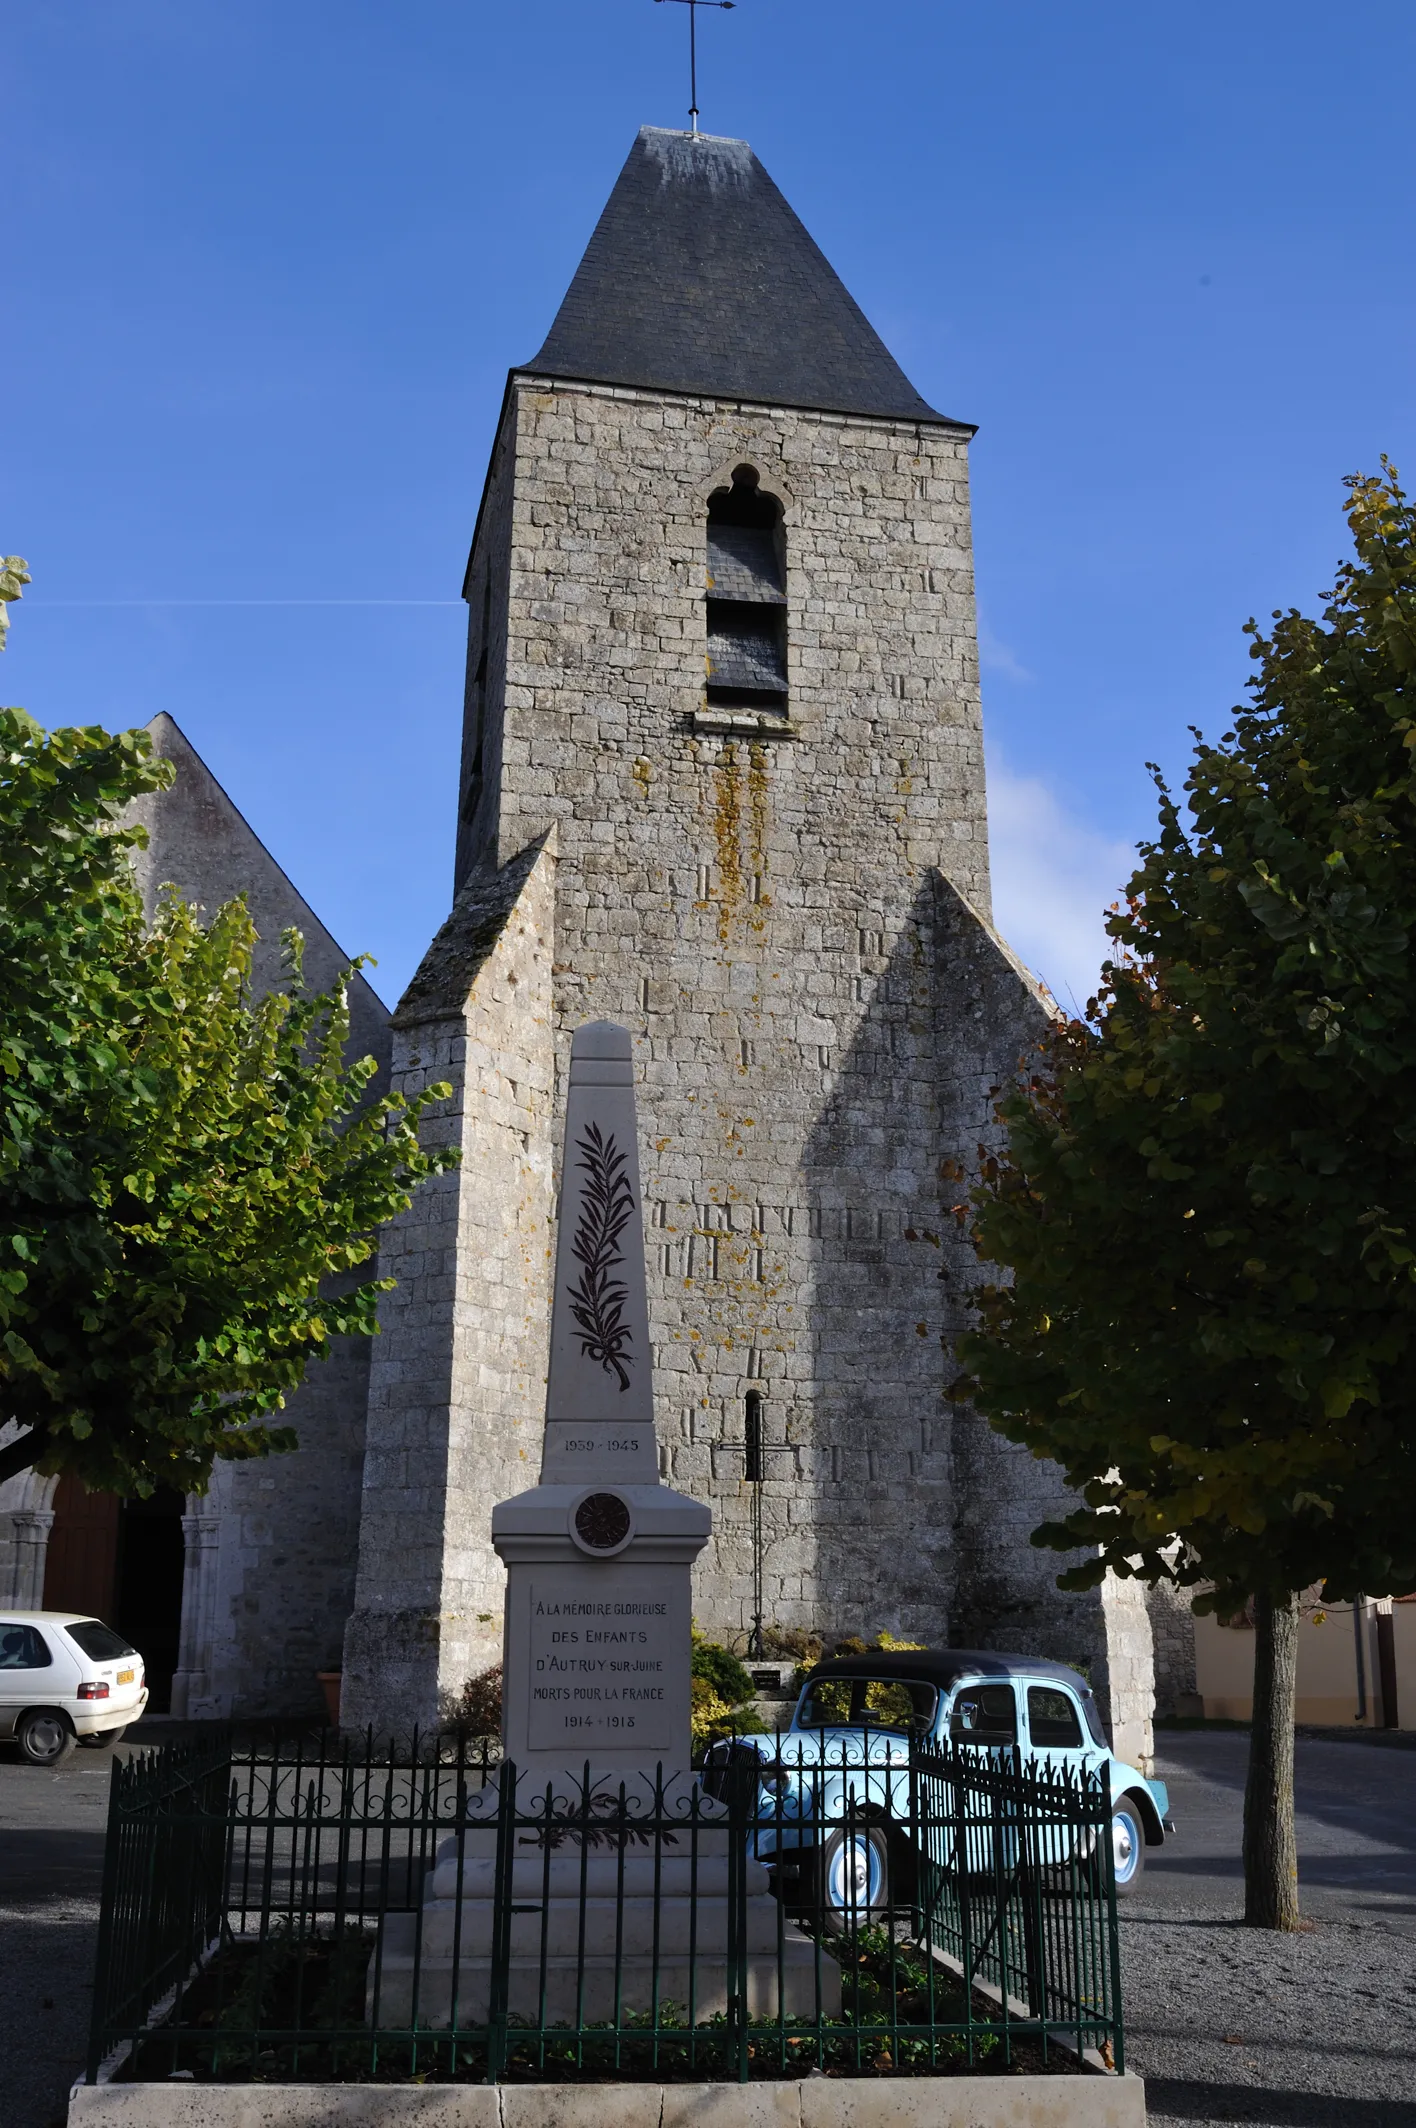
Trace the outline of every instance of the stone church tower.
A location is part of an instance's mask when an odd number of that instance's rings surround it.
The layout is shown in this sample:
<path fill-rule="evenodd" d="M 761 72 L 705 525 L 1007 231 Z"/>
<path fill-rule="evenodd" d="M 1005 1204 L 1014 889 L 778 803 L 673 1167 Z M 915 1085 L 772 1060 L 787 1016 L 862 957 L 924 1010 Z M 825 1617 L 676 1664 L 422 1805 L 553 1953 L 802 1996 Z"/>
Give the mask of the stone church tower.
<path fill-rule="evenodd" d="M 934 411 L 912 387 L 746 143 L 644 128 L 634 145 L 541 352 L 510 375 L 465 581 L 470 623 L 454 906 L 394 1017 L 394 1083 L 452 1085 L 435 1125 L 464 1156 L 385 1237 L 380 1269 L 396 1277 L 372 1359 L 356 1605 L 344 1642 L 344 1722 L 422 1723 L 500 1648 L 503 1571 L 490 1546 L 490 1506 L 534 1481 L 544 1399 L 553 1214 L 571 1029 L 590 1018 L 620 1021 L 635 1037 L 659 1436 L 667 1482 L 712 1504 L 715 1531 L 695 1578 L 695 1615 L 710 1631 L 742 1635 L 754 1605 L 744 1427 L 761 1416 L 767 1623 L 1019 1648 L 1085 1661 L 1125 1745 L 1141 1750 L 1149 1661 L 1144 1606 L 1123 1587 L 1064 1599 L 1028 1531 L 1060 1501 L 1060 1480 L 945 1401 L 971 1265 L 954 1232 L 952 1162 L 971 1164 L 991 1126 L 990 1089 L 1011 1073 L 1050 1008 L 992 929 L 968 498 L 969 425 Z"/>

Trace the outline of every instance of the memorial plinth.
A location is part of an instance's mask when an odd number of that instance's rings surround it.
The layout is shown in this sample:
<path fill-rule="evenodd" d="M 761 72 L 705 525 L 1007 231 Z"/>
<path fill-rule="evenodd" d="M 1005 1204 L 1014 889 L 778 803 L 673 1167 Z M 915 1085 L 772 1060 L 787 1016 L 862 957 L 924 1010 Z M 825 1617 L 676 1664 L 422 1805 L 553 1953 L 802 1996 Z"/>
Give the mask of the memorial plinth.
<path fill-rule="evenodd" d="M 676 1835 L 653 1835 L 654 1854 L 603 1854 L 582 1853 L 578 1835 L 557 1835 L 554 1856 L 523 1854 L 536 1836 L 521 1831 L 513 1874 L 536 1884 L 534 1910 L 513 1900 L 509 2007 L 518 2014 L 595 2015 L 598 2001 L 638 2010 L 672 1997 L 707 2018 L 727 2006 L 730 1845 L 719 1807 L 700 1794 L 690 1765 L 691 1567 L 712 1529 L 708 1507 L 659 1483 L 630 1035 L 604 1021 L 580 1028 L 573 1037 L 561 1184 L 541 1483 L 492 1509 L 492 1542 L 507 1568 L 503 1678 L 503 1747 L 517 1779 L 516 1811 L 583 1808 L 591 1795 L 658 1818 L 687 1814 Z M 489 1999 L 500 1776 L 469 1803 L 467 1831 L 441 1847 L 421 1917 L 390 1916 L 384 1927 L 381 2014 L 411 2008 L 416 1973 L 419 2018 L 437 2024 L 451 2019 L 455 1943 L 459 2021 L 482 2022 Z M 762 1865 L 748 1861 L 744 1917 L 750 2014 L 812 2014 L 839 2006 L 839 1969 L 781 1920 Z"/>

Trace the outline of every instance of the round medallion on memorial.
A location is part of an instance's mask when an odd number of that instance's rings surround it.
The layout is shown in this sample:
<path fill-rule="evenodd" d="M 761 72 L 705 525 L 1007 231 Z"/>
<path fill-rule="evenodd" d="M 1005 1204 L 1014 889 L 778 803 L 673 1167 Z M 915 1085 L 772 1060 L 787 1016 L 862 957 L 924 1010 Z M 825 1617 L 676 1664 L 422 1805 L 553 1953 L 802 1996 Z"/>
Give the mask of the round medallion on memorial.
<path fill-rule="evenodd" d="M 596 1490 L 583 1495 L 571 1513 L 571 1535 L 581 1549 L 595 1556 L 606 1557 L 621 1551 L 633 1535 L 633 1518 L 628 1504 L 618 1493 L 606 1490 Z"/>

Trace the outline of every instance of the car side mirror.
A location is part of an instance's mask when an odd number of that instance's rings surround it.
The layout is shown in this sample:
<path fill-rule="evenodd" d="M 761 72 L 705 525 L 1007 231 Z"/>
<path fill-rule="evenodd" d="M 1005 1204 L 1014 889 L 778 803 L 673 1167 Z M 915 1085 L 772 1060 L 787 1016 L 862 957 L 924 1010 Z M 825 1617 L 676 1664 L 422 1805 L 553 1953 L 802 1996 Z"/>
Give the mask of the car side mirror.
<path fill-rule="evenodd" d="M 971 1700 L 963 1700 L 957 1703 L 954 1714 L 954 1720 L 957 1726 L 967 1731 L 973 1730 L 977 1725 L 978 1703 Z"/>

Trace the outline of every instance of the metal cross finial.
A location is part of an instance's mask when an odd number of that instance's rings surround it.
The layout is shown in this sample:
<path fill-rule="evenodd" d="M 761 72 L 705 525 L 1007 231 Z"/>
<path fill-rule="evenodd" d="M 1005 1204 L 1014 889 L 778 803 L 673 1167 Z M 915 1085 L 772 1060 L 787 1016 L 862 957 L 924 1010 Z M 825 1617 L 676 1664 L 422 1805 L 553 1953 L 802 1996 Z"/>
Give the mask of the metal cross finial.
<path fill-rule="evenodd" d="M 690 39 L 691 99 L 690 110 L 692 134 L 697 137 L 699 113 L 697 102 L 696 77 L 696 9 L 698 5 L 715 6 L 721 9 L 730 9 L 736 4 L 736 0 L 677 0 L 677 4 L 685 4 L 689 9 Z"/>

